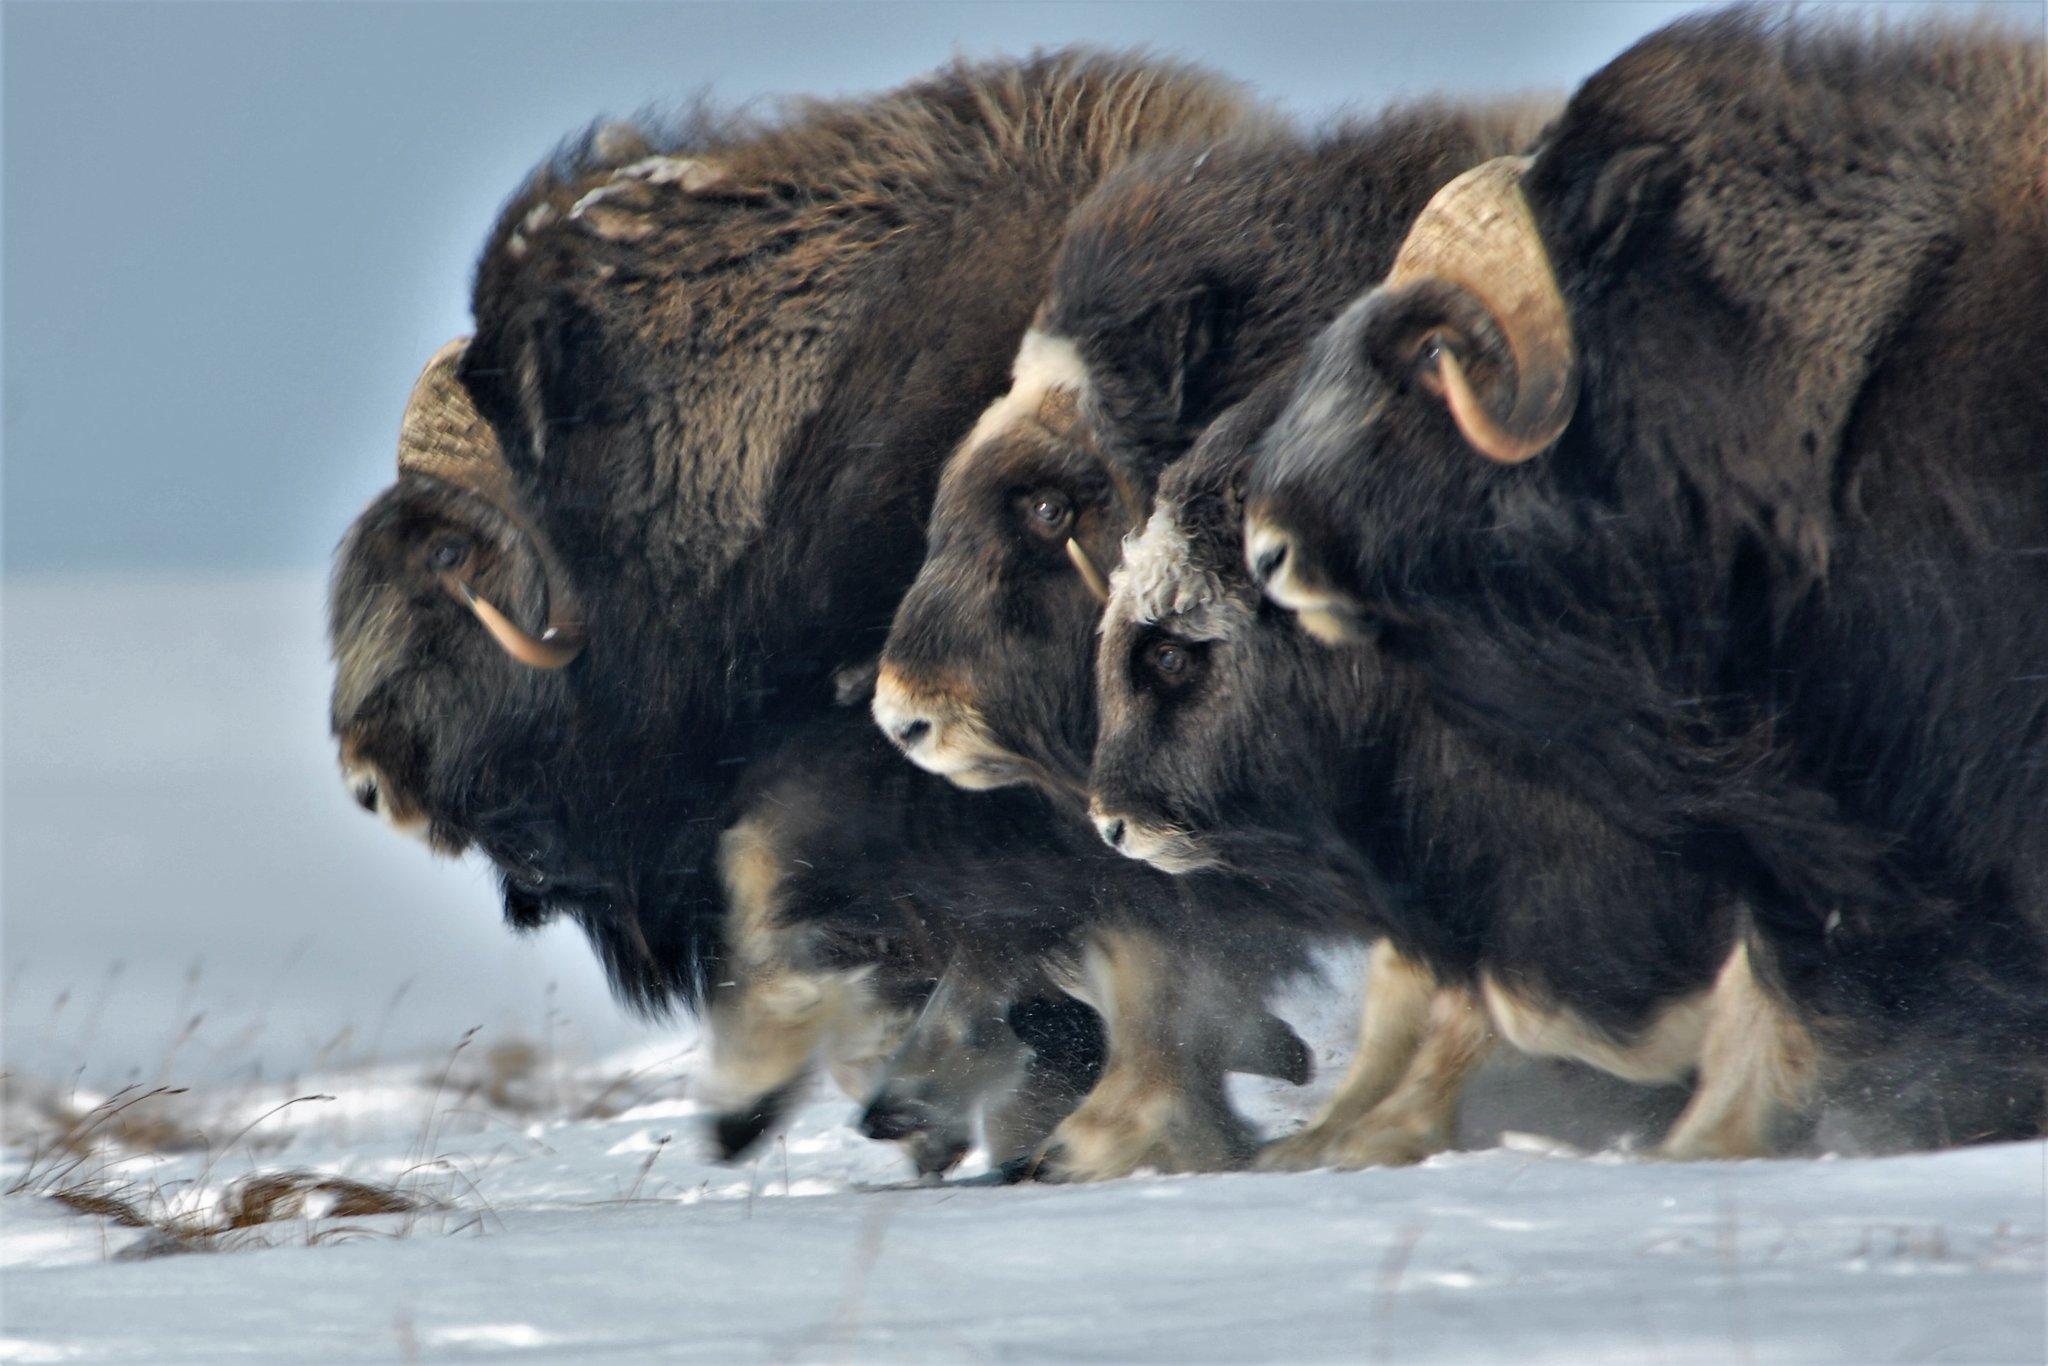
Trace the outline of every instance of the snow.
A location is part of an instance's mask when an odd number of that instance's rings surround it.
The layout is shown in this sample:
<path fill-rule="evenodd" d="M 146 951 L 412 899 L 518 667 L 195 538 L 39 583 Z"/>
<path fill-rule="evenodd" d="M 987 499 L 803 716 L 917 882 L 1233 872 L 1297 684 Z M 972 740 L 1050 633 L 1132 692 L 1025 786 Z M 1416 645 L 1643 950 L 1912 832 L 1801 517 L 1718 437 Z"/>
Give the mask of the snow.
<path fill-rule="evenodd" d="M 737 1167 L 710 1161 L 697 1089 L 704 1044 L 692 1026 L 641 1027 L 617 1015 L 573 935 L 518 941 L 499 929 L 487 882 L 468 865 L 439 865 L 350 806 L 323 736 L 317 582 L 6 585 L 6 1136 L 0 1196 L 0 1362 L 1153 1360 L 2038 1362 L 2048 1358 L 2048 1143 L 1907 1156 L 1678 1164 L 1640 1158 L 1678 1098 L 1526 1061 L 1489 1068 L 1467 1107 L 1463 1150 L 1406 1170 L 1136 1178 L 1092 1187 L 989 1186 L 977 1157 L 948 1185 L 914 1187 L 898 1154 L 851 1131 L 854 1102 L 820 1085 L 781 1139 Z M 1281 1004 L 1324 1060 L 1315 1086 L 1240 1080 L 1237 1098 L 1269 1130 L 1300 1122 L 1337 1078 L 1355 1013 L 1355 973 L 1344 965 Z M 67 1157 L 37 1155 L 62 1117 L 134 1096 L 129 1084 L 189 1087 L 136 1105 L 128 1138 Z M 273 1219 L 196 1240 L 164 1232 L 218 1227 L 256 1174 L 299 1173 L 308 1193 Z M 407 1194 L 406 1212 L 338 1216 L 335 1177 Z M 119 1196 L 159 1229 L 73 1211 L 49 1196 L 61 1189 Z"/>
<path fill-rule="evenodd" d="M 852 1102 L 820 1085 L 785 1137 L 737 1167 L 712 1163 L 690 1092 L 705 1058 L 697 1038 L 571 1066 L 541 1062 L 509 1084 L 509 1108 L 486 1099 L 490 1065 L 463 1050 L 444 1062 L 301 1078 L 337 1099 L 291 1105 L 254 1132 L 261 1143 L 185 1153 L 116 1156 L 98 1179 L 193 1213 L 219 1208 L 222 1191 L 254 1170 L 304 1169 L 393 1184 L 443 1202 L 416 1214 L 289 1219 L 258 1227 L 240 1249 L 142 1257 L 153 1236 L 22 1193 L 0 1201 L 0 1360 L 196 1362 L 959 1359 L 1549 1361 L 2041 1361 L 2048 1142 L 1903 1157 L 1677 1164 L 1527 1140 L 1445 1155 L 1415 1168 L 1295 1175 L 1146 1176 L 1097 1186 L 989 1186 L 974 1176 L 918 1188 L 893 1150 L 852 1133 Z M 277 1091 L 227 1086 L 178 1098 L 224 1135 L 278 1103 Z M 1317 1092 L 1247 1081 L 1239 1096 L 1268 1125 L 1306 1115 Z M 576 1119 L 628 1075 L 662 1098 Z M 27 1156 L 17 1147 L 0 1168 L 0 1187 L 15 1182 Z M 1310 1033 L 1335 1015 L 1287 1006 Z M 526 1113 L 520 1094 L 551 1097 L 544 1118 Z"/>

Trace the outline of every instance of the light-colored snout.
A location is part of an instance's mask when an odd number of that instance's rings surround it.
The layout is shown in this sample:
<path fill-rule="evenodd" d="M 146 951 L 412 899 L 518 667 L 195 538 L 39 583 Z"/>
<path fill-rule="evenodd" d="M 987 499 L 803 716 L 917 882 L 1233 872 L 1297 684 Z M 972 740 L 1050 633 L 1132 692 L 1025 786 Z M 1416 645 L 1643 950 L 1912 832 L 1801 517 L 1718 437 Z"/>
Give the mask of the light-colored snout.
<path fill-rule="evenodd" d="M 886 661 L 877 675 L 871 713 L 878 727 L 912 763 L 967 790 L 986 790 L 1025 781 L 1027 776 L 1018 757 L 994 741 L 979 713 L 973 707 L 914 683 Z"/>
<path fill-rule="evenodd" d="M 891 742 L 922 767 L 929 767 L 920 758 L 920 752 L 928 747 L 935 734 L 935 726 L 930 707 L 910 693 L 893 673 L 884 673 L 878 677 L 871 705 L 871 712 L 877 725 Z"/>
<path fill-rule="evenodd" d="M 1107 845 L 1126 856 L 1172 874 L 1181 874 L 1215 866 L 1216 859 L 1195 836 L 1183 830 L 1156 825 L 1128 815 L 1105 811 L 1091 804 L 1090 815 L 1098 833 Z"/>
<path fill-rule="evenodd" d="M 1303 630 L 1325 645 L 1336 646 L 1357 642 L 1363 634 L 1356 605 L 1347 597 L 1311 580 L 1304 568 L 1304 556 L 1293 534 L 1256 512 L 1246 518 L 1245 553 L 1247 567 L 1264 594 L 1277 605 L 1295 615 Z"/>
<path fill-rule="evenodd" d="M 356 804 L 402 834 L 425 841 L 429 840 L 430 821 L 388 779 L 378 766 L 362 756 L 360 747 L 350 739 L 344 739 L 341 746 L 341 769 L 344 782 Z"/>

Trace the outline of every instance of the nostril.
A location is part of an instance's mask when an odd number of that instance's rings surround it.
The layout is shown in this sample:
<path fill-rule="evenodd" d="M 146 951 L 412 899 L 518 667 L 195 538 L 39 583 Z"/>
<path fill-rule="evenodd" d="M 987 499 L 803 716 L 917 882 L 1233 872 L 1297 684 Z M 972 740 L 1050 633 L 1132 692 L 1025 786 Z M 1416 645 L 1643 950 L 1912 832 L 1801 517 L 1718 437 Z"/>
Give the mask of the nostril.
<path fill-rule="evenodd" d="M 353 794 L 356 801 L 362 809 L 373 814 L 377 812 L 379 803 L 379 786 L 373 781 L 366 780 L 359 783 L 354 787 Z"/>
<path fill-rule="evenodd" d="M 1261 585 L 1270 583 L 1287 560 L 1289 548 L 1285 541 L 1275 541 L 1258 552 L 1253 565 L 1254 575 Z"/>
<path fill-rule="evenodd" d="M 1103 840 L 1113 848 L 1120 848 L 1126 832 L 1126 822 L 1120 818 L 1110 818 L 1101 822 L 1099 827 Z"/>
<path fill-rule="evenodd" d="M 895 737 L 899 745 L 906 749 L 913 748 L 924 740 L 931 732 L 931 723 L 924 719 L 915 719 L 902 723 L 896 730 Z"/>

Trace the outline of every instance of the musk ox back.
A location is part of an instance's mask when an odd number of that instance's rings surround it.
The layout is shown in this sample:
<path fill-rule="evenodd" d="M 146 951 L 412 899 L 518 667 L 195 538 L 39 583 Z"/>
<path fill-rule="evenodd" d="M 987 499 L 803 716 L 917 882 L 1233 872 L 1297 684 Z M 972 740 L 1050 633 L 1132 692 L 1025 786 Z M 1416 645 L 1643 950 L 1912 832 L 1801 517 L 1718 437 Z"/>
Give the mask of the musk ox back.
<path fill-rule="evenodd" d="M 1529 164 L 1501 164 L 1449 191 L 1419 226 L 1387 282 L 1326 332 L 1252 479 L 1248 555 L 1271 595 L 1327 637 L 1371 636 L 1426 677 L 1431 703 L 1476 743 L 1548 768 L 1553 782 L 1752 902 L 1770 978 L 1817 1034 L 1837 1096 L 1866 1105 L 1905 1141 L 1982 1138 L 2039 1129 L 2048 1038 L 2048 632 L 2048 465 L 2048 325 L 2048 68 L 2040 41 L 1986 25 L 1863 30 L 1745 11 L 1681 23 L 1641 43 L 1586 83 Z"/>
<path fill-rule="evenodd" d="M 801 104 L 769 124 L 698 117 L 667 129 L 601 129 L 561 151 L 508 203 L 477 268 L 474 334 L 457 373 L 504 465 L 488 493 L 408 470 L 345 541 L 334 584 L 335 731 L 359 788 L 449 851 L 478 847 L 499 867 L 515 924 L 571 914 L 592 937 L 621 996 L 647 1009 L 696 998 L 722 953 L 714 849 L 742 773 L 785 727 L 831 707 L 837 667 L 870 656 L 914 567 L 937 461 L 1001 384 L 1001 365 L 1027 320 L 1054 224 L 1102 173 L 1136 151 L 1183 133 L 1212 136 L 1246 112 L 1234 89 L 1200 73 L 1136 59 L 1068 54 L 953 69 L 874 100 Z M 578 656 L 518 662 L 499 651 L 435 560 L 451 536 L 464 540 L 469 586 L 514 629 L 537 640 L 550 602 L 576 603 Z"/>

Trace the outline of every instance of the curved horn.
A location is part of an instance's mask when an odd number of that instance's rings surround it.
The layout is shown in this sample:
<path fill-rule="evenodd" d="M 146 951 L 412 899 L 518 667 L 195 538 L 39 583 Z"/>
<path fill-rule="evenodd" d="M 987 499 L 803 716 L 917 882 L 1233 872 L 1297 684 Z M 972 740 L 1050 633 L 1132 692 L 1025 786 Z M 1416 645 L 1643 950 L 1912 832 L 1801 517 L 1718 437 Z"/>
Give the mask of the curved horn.
<path fill-rule="evenodd" d="M 538 637 L 524 630 L 453 570 L 438 575 L 443 587 L 473 612 L 493 639 L 516 661 L 537 669 L 559 669 L 576 659 L 586 642 L 583 618 L 568 587 L 568 578 L 548 539 L 519 511 L 509 472 L 494 434 L 475 406 L 456 373 L 470 339 L 454 339 L 435 354 L 416 381 L 401 425 L 398 470 L 434 479 L 478 496 L 508 521 L 532 549 L 540 568 L 547 605 L 547 624 Z"/>
<path fill-rule="evenodd" d="M 487 599 L 476 593 L 469 583 L 453 572 L 444 572 L 439 577 L 445 589 L 470 608 L 494 640 L 516 661 L 537 669 L 552 670 L 564 667 L 580 654 L 585 642 L 581 627 L 574 624 L 559 625 L 551 622 L 538 638 L 523 630 Z"/>
<path fill-rule="evenodd" d="M 1109 586 L 1106 578 L 1099 570 L 1086 550 L 1076 538 L 1070 537 L 1065 541 L 1065 550 L 1071 562 L 1085 583 L 1097 599 L 1106 604 L 1110 596 Z"/>
<path fill-rule="evenodd" d="M 1487 457 L 1507 464 L 1525 461 L 1555 443 L 1569 423 L 1577 400 L 1578 371 L 1569 317 L 1549 258 L 1519 183 L 1530 158 L 1502 156 L 1467 171 L 1440 190 L 1418 216 L 1385 282 L 1390 288 L 1437 279 L 1465 289 L 1487 311 L 1506 340 L 1513 359 L 1510 403 L 1478 392 L 1451 346 L 1443 347 L 1438 369 L 1450 413 L 1468 442 Z"/>

